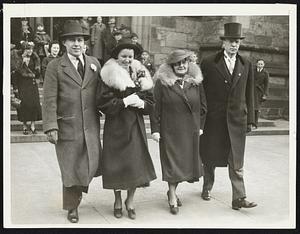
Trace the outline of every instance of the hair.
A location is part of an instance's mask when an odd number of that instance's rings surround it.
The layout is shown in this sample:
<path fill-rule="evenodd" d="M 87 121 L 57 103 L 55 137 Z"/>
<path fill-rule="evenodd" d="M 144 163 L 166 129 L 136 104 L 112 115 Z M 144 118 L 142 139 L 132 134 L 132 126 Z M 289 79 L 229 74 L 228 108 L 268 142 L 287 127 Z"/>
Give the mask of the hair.
<path fill-rule="evenodd" d="M 61 47 L 60 43 L 58 42 L 60 41 L 55 40 L 53 41 L 49 44 L 49 48 L 48 49 L 49 53 L 51 53 L 51 49 L 53 44 L 57 44 Z"/>
<path fill-rule="evenodd" d="M 258 61 L 263 61 L 265 64 L 265 60 L 261 58 L 260 58 L 256 60 L 256 64 Z"/>

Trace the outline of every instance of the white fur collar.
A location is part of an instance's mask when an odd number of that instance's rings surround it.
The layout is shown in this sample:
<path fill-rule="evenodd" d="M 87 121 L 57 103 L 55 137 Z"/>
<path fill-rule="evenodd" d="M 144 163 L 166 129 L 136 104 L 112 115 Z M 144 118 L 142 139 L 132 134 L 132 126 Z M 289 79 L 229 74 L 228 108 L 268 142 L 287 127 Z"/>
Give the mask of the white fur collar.
<path fill-rule="evenodd" d="M 127 87 L 135 87 L 134 81 L 136 78 L 137 71 L 141 70 L 145 71 L 145 77 L 139 79 L 141 85 L 141 89 L 144 90 L 150 90 L 153 86 L 153 82 L 150 74 L 146 67 L 143 65 L 137 60 L 133 60 L 133 61 L 131 65 L 133 71 L 132 78 L 130 76 L 128 72 L 123 68 L 119 65 L 115 59 L 112 58 L 106 62 L 101 71 L 101 77 L 104 83 L 108 86 L 112 88 L 114 88 L 121 91 L 125 91 Z"/>
<path fill-rule="evenodd" d="M 163 85 L 168 86 L 173 86 L 178 78 L 174 73 L 171 66 L 165 63 L 161 65 L 158 70 L 154 76 L 154 80 L 160 79 Z M 197 85 L 201 83 L 203 79 L 203 76 L 201 70 L 197 64 L 195 64 L 189 63 L 189 67 L 188 72 L 185 76 L 184 79 L 185 82 L 189 82 L 193 84 Z"/>

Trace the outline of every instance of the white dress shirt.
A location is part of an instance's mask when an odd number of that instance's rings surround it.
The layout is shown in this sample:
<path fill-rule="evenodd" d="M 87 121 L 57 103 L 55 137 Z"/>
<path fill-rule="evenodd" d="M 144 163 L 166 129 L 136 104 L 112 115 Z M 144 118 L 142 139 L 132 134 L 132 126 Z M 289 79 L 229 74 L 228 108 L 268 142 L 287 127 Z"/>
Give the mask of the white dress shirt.
<path fill-rule="evenodd" d="M 225 62 L 230 73 L 231 74 L 232 74 L 235 66 L 236 58 L 236 53 L 233 57 L 229 57 L 229 56 L 224 49 L 224 56 Z"/>
<path fill-rule="evenodd" d="M 70 60 L 74 66 L 77 71 L 78 66 L 78 62 L 77 57 L 74 56 L 68 53 L 67 54 Z M 81 61 L 83 65 L 84 68 L 84 63 L 85 65 L 84 60 L 82 53 L 79 57 L 79 58 Z"/>

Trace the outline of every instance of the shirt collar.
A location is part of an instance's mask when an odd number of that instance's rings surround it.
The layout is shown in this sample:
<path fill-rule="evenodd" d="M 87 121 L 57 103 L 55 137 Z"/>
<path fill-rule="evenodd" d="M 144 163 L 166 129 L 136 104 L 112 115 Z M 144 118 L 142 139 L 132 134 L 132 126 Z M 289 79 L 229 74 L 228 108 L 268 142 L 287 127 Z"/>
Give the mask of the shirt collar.
<path fill-rule="evenodd" d="M 224 57 L 227 59 L 234 61 L 236 60 L 236 53 L 233 57 L 229 57 L 229 56 L 225 50 L 224 51 Z"/>
<path fill-rule="evenodd" d="M 67 54 L 72 63 L 76 61 L 77 64 L 77 57 L 74 56 L 68 53 Z M 82 53 L 79 57 L 79 58 L 81 61 L 84 66 L 84 60 L 83 55 Z"/>

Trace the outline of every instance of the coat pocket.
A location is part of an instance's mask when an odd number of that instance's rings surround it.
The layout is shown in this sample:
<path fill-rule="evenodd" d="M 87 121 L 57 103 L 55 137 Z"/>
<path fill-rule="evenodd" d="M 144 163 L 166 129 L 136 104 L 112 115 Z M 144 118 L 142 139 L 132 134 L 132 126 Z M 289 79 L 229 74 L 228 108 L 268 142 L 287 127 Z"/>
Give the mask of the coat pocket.
<path fill-rule="evenodd" d="M 58 139 L 60 140 L 64 140 L 71 141 L 76 139 L 76 124 L 75 117 L 73 116 L 71 117 L 62 117 L 57 119 L 59 131 L 58 132 Z"/>

